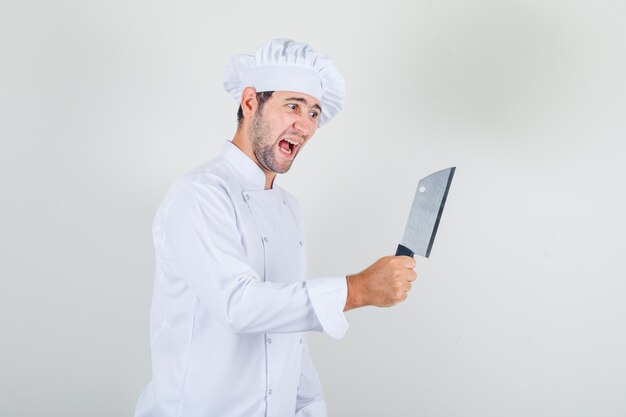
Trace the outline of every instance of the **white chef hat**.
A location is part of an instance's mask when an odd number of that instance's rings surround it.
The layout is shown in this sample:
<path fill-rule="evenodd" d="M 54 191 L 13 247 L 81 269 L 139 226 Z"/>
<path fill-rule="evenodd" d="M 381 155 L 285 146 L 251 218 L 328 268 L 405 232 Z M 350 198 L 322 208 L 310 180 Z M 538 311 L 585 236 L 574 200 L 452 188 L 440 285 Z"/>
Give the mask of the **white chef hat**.
<path fill-rule="evenodd" d="M 335 116 L 342 108 L 345 96 L 345 83 L 343 78 L 327 55 L 312 50 L 309 45 L 288 39 L 271 39 L 260 46 L 251 54 L 242 54 L 231 57 L 226 66 L 224 81 L 225 90 L 236 100 L 240 102 L 242 90 L 246 87 L 254 87 L 257 92 L 270 91 L 292 91 L 307 94 L 316 98 L 320 101 L 322 109 L 318 123 L 319 128 Z"/>

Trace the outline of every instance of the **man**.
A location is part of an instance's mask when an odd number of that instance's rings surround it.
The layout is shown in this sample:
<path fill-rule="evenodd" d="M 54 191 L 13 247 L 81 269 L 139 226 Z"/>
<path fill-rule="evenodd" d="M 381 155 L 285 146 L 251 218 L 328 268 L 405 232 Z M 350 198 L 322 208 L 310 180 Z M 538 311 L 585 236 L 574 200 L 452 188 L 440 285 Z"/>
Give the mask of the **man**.
<path fill-rule="evenodd" d="M 156 256 L 156 273 L 151 315 L 152 380 L 139 399 L 135 416 L 204 417 L 327 416 L 320 382 L 309 353 L 305 332 L 322 331 L 334 338 L 342 338 L 348 326 L 343 312 L 364 305 L 391 306 L 404 300 L 415 278 L 414 261 L 411 257 L 384 257 L 359 274 L 306 280 L 304 238 L 299 208 L 296 199 L 274 183 L 277 173 L 285 173 L 319 126 L 330 120 L 341 108 L 344 96 L 344 81 L 329 58 L 304 44 L 278 38 L 265 43 L 251 55 L 234 56 L 227 66 L 225 88 L 240 103 L 238 127 L 232 142 L 227 142 L 219 157 L 189 173 L 171 189 L 158 211 L 153 227 Z"/>

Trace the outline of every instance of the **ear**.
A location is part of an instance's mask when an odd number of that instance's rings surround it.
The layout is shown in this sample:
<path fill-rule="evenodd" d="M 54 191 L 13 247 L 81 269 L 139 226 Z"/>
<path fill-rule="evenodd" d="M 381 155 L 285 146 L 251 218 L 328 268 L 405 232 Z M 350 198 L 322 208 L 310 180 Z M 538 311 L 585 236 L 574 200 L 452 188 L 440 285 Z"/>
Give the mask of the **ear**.
<path fill-rule="evenodd" d="M 245 87 L 241 95 L 241 101 L 240 103 L 244 117 L 244 118 L 248 118 L 252 116 L 256 111 L 258 104 L 256 97 L 256 90 L 252 87 Z"/>

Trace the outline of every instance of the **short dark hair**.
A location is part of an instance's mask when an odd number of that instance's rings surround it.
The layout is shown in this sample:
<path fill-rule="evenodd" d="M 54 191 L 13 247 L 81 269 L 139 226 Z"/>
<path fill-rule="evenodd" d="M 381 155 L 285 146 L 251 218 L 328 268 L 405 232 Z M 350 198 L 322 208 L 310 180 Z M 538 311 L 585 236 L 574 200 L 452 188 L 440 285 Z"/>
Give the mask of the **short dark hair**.
<path fill-rule="evenodd" d="M 256 96 L 258 103 L 257 114 L 260 114 L 266 101 L 271 97 L 274 91 L 266 91 L 264 92 L 256 92 Z M 241 124 L 243 119 L 243 112 L 240 104 L 237 114 L 237 118 L 238 128 Z"/>

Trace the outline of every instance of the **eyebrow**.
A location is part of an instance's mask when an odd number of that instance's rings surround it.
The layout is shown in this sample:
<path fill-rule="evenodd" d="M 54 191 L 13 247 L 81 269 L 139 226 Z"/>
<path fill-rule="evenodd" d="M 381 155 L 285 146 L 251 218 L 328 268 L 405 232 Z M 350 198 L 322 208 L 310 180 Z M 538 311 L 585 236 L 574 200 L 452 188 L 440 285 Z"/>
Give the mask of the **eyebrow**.
<path fill-rule="evenodd" d="M 308 101 L 304 98 L 298 97 L 289 97 L 291 98 L 286 98 L 285 101 L 296 101 L 306 104 L 304 105 L 308 105 Z M 321 114 L 322 111 L 322 108 L 318 104 L 315 104 L 311 107 L 313 108 L 317 108 Z"/>

